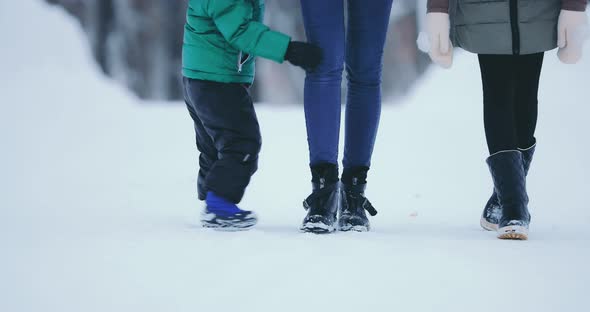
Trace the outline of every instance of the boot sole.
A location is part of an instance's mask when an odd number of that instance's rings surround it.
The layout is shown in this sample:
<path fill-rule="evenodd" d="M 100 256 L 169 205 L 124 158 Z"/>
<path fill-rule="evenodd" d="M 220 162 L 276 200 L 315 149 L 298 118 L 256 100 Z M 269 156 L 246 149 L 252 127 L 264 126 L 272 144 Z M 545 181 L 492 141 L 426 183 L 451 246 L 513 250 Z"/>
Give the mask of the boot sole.
<path fill-rule="evenodd" d="M 212 214 L 202 213 L 201 218 L 201 224 L 203 228 L 211 229 L 219 231 L 233 232 L 238 231 L 245 231 L 250 229 L 258 223 L 258 219 L 255 213 L 252 213 L 249 218 L 242 220 L 229 220 L 215 219 Z M 215 220 L 215 222 L 211 221 Z"/>
<path fill-rule="evenodd" d="M 307 223 L 303 225 L 302 225 L 300 229 L 301 232 L 304 233 L 323 234 L 327 234 L 335 232 L 335 230 L 334 226 L 327 225 L 323 223 Z"/>
<path fill-rule="evenodd" d="M 218 231 L 232 232 L 245 231 L 252 229 L 257 223 L 256 219 L 251 221 L 245 221 L 238 224 L 222 224 L 202 222 L 202 226 L 203 228 L 212 229 Z"/>
<path fill-rule="evenodd" d="M 370 227 L 369 226 L 355 225 L 348 225 L 344 226 L 340 226 L 339 228 L 339 231 L 344 232 L 368 232 L 370 231 Z"/>
<path fill-rule="evenodd" d="M 528 240 L 528 228 L 521 226 L 507 226 L 498 229 L 498 237 L 499 239 L 510 240 Z"/>
<path fill-rule="evenodd" d="M 497 231 L 498 229 L 498 224 L 491 223 L 485 220 L 486 219 L 482 216 L 480 220 L 480 225 L 484 230 L 491 231 Z"/>

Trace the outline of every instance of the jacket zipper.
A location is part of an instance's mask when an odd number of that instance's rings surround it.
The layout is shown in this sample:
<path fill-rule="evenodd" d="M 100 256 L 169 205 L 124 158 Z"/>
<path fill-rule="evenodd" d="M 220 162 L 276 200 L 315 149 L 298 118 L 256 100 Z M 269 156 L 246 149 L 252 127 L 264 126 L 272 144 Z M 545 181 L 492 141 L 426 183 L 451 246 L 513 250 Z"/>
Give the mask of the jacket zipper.
<path fill-rule="evenodd" d="M 519 21 L 518 14 L 519 16 L 518 5 L 518 0 L 510 0 L 510 17 L 512 37 L 512 49 L 514 55 L 520 55 L 521 49 L 520 31 L 519 26 Z"/>
<path fill-rule="evenodd" d="M 252 55 L 247 55 L 249 56 L 245 59 L 247 60 L 242 61 L 243 53 L 241 50 L 238 55 L 237 66 L 238 64 L 238 73 L 241 73 L 243 68 L 243 65 L 250 60 L 251 56 Z"/>

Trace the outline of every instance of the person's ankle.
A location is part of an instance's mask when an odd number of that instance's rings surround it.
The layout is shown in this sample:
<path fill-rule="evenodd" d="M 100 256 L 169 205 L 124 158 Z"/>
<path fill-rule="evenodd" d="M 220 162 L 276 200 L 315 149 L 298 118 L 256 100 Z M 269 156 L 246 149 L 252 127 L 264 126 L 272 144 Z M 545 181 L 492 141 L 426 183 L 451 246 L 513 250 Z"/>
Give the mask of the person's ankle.
<path fill-rule="evenodd" d="M 211 191 L 210 190 L 207 194 L 206 200 L 207 210 L 210 212 L 217 214 L 235 214 L 241 212 L 241 211 L 236 204 L 222 197 Z"/>

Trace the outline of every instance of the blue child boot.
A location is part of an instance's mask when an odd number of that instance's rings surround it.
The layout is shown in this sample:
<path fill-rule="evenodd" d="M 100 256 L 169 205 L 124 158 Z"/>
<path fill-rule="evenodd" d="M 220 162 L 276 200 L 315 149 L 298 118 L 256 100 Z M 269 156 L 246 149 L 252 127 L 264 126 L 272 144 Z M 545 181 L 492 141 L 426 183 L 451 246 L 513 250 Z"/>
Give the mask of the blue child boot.
<path fill-rule="evenodd" d="M 237 231 L 250 229 L 252 227 L 256 224 L 258 220 L 256 215 L 254 212 L 241 210 L 237 205 L 217 195 L 213 192 L 208 192 L 206 198 L 206 207 L 201 217 L 201 222 L 203 227 L 227 231 Z"/>

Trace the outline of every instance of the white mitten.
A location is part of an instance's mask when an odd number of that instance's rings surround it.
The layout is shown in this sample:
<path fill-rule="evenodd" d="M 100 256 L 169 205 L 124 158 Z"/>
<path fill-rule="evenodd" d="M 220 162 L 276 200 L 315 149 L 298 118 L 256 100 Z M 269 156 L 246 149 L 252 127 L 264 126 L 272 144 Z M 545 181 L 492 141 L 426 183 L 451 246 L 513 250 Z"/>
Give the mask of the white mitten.
<path fill-rule="evenodd" d="M 450 23 L 449 14 L 433 12 L 434 13 L 428 13 L 426 17 L 427 30 L 430 44 L 429 55 L 433 62 L 445 68 L 451 68 L 453 61 L 453 47 L 450 38 Z"/>
<path fill-rule="evenodd" d="M 588 36 L 588 18 L 585 12 L 562 10 L 559 17 L 558 28 L 558 44 L 559 48 L 558 52 L 558 56 L 561 61 L 566 64 L 576 64 L 582 57 L 584 43 Z"/>

